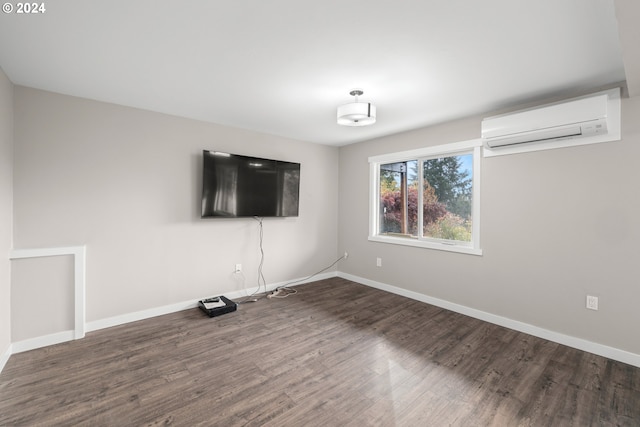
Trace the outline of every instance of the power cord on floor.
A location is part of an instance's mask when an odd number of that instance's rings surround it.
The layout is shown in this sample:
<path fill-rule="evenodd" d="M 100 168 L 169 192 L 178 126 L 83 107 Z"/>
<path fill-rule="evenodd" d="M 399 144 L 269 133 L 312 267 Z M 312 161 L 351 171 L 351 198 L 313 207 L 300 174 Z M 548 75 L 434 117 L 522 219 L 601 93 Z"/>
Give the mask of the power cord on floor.
<path fill-rule="evenodd" d="M 297 290 L 289 287 L 291 285 L 302 282 L 306 281 L 327 270 L 335 265 L 339 262 L 347 257 L 346 252 L 345 255 L 341 257 L 336 260 L 330 265 L 318 271 L 307 277 L 297 280 L 289 282 L 284 285 L 278 287 L 273 291 L 266 296 L 269 298 L 285 298 L 289 296 L 297 293 Z"/>
<path fill-rule="evenodd" d="M 253 217 L 258 221 L 259 227 L 259 248 L 261 256 L 258 271 L 258 288 L 251 294 L 247 296 L 243 299 L 236 302 L 240 304 L 251 302 L 255 302 L 265 297 L 270 298 L 284 298 L 297 293 L 297 290 L 289 287 L 291 285 L 306 281 L 327 270 L 334 266 L 342 260 L 347 258 L 347 253 L 337 259 L 330 265 L 314 273 L 307 277 L 289 282 L 281 286 L 270 292 L 267 291 L 267 284 L 263 273 L 264 257 L 263 238 L 264 230 L 262 217 Z M 260 292 L 260 287 L 264 287 L 264 292 Z M 244 275 L 242 279 L 244 284 Z"/>

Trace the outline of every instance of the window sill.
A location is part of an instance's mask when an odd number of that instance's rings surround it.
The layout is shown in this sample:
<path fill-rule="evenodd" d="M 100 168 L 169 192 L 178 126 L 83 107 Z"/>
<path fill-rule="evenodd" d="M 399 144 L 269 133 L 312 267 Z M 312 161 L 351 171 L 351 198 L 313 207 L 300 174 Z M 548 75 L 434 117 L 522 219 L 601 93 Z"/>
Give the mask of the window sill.
<path fill-rule="evenodd" d="M 392 236 L 379 236 L 369 236 L 367 240 L 375 242 L 394 244 L 437 250 L 460 253 L 479 256 L 482 256 L 482 249 L 467 246 L 445 243 L 436 242 L 416 239 L 416 238 Z"/>

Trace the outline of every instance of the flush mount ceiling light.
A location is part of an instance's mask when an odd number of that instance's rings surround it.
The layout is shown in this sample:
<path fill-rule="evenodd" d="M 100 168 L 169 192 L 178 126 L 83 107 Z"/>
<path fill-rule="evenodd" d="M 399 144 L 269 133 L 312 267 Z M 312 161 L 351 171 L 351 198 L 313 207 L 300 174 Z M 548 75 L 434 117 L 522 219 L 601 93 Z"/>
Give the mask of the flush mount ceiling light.
<path fill-rule="evenodd" d="M 355 102 L 339 106 L 337 110 L 337 123 L 341 125 L 350 126 L 364 126 L 374 124 L 376 121 L 376 106 L 370 103 L 358 103 L 358 96 L 363 95 L 363 90 L 355 89 L 350 92 L 350 95 L 355 97 Z"/>

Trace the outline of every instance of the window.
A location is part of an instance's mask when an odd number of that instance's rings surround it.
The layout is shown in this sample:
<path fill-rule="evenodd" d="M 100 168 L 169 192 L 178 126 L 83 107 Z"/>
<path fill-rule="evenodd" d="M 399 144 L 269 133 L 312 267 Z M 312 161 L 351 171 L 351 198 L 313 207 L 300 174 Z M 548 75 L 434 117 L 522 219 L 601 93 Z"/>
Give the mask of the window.
<path fill-rule="evenodd" d="M 371 202 L 370 211 L 370 231 L 369 240 L 481 255 L 479 244 L 480 140 L 468 141 L 373 157 L 369 159 L 371 172 L 370 183 Z"/>

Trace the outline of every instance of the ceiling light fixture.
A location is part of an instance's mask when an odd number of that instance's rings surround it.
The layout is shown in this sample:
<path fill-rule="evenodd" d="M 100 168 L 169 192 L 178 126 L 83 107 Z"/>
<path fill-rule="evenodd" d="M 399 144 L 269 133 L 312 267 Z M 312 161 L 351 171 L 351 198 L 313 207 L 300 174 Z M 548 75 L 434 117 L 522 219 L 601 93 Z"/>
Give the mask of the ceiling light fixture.
<path fill-rule="evenodd" d="M 374 124 L 376 121 L 376 106 L 370 103 L 358 103 L 358 96 L 362 95 L 363 91 L 359 89 L 355 89 L 350 92 L 350 95 L 355 97 L 355 102 L 339 106 L 337 110 L 337 123 L 341 125 L 350 126 L 364 126 Z"/>

